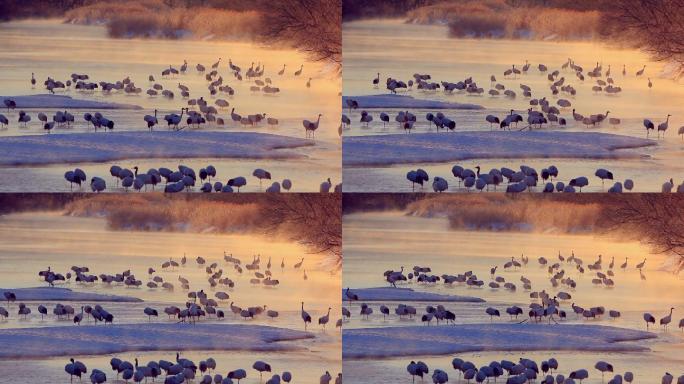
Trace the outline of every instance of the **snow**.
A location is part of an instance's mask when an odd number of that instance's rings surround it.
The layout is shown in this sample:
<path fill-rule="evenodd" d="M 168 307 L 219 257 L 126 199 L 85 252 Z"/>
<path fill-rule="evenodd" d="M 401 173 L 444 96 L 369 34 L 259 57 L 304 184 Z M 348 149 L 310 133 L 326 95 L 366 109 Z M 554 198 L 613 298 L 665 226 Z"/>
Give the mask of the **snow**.
<path fill-rule="evenodd" d="M 17 358 L 36 358 L 57 356 L 98 355 L 136 351 L 182 351 L 197 350 L 284 351 L 297 350 L 302 348 L 277 342 L 314 338 L 313 334 L 301 331 L 265 326 L 242 324 L 199 324 L 177 323 L 168 324 L 150 323 L 144 324 L 108 325 L 90 325 L 11 329 L 0 330 L 0 345 L 13 347 L 9 348 L 0 348 L 0 359 Z"/>
<path fill-rule="evenodd" d="M 581 158 L 604 159 L 637 158 L 643 156 L 634 151 L 615 151 L 619 149 L 632 149 L 655 145 L 656 141 L 626 136 L 595 132 L 567 132 L 551 131 L 513 132 L 493 131 L 487 132 L 477 131 L 409 134 L 398 134 L 348 137 L 343 137 L 343 166 L 359 166 L 443 162 L 472 159 L 507 158 Z"/>
<path fill-rule="evenodd" d="M 397 108 L 401 109 L 405 108 L 418 109 L 462 109 L 471 110 L 484 109 L 484 107 L 475 104 L 459 103 L 445 102 L 433 100 L 419 99 L 404 95 L 386 94 L 382 95 L 350 96 L 342 96 L 342 102 L 343 110 L 348 108 L 346 103 L 348 98 L 357 101 L 360 109 L 369 108 Z"/>
<path fill-rule="evenodd" d="M 448 295 L 425 292 L 417 292 L 410 288 L 378 287 L 372 288 L 350 289 L 351 293 L 358 295 L 360 301 L 405 301 L 452 302 L 484 302 L 485 300 L 475 297 L 468 296 Z M 342 290 L 342 301 L 348 300 L 345 294 L 346 288 Z"/>
<path fill-rule="evenodd" d="M 0 292 L 4 292 L 9 291 L 15 293 L 18 302 L 25 301 L 76 301 L 99 302 L 142 302 L 143 300 L 134 297 L 114 295 L 110 295 L 82 292 L 75 292 L 68 288 L 50 287 L 35 287 L 33 288 L 20 288 L 10 289 L 0 288 Z"/>
<path fill-rule="evenodd" d="M 30 165 L 87 162 L 101 162 L 117 160 L 143 158 L 212 158 L 277 159 L 301 158 L 305 156 L 295 152 L 275 149 L 290 149 L 315 144 L 311 140 L 271 134 L 247 132 L 164 131 L 149 132 L 101 132 L 62 134 L 52 134 L 0 137 L 0 165 Z"/>
<path fill-rule="evenodd" d="M 382 358 L 406 356 L 437 355 L 484 351 L 563 351 L 624 352 L 649 351 L 650 348 L 629 342 L 634 341 L 656 338 L 655 334 L 649 332 L 606 326 L 584 324 L 510 323 L 424 326 L 348 329 L 343 330 L 343 358 Z"/>
<path fill-rule="evenodd" d="M 38 95 L 14 96 L 0 96 L 0 100 L 11 99 L 15 101 L 17 110 L 31 108 L 50 108 L 91 109 L 99 109 L 103 110 L 110 109 L 134 109 L 139 110 L 143 108 L 137 105 L 95 101 L 89 100 L 75 99 L 70 96 L 63 95 L 43 94 Z"/>

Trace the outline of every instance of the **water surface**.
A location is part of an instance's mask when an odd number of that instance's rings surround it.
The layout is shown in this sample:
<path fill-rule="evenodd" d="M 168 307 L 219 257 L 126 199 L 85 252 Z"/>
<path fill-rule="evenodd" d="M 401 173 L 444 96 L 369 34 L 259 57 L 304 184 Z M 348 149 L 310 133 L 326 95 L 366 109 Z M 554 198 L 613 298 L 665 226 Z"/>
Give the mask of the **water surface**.
<path fill-rule="evenodd" d="M 648 247 L 637 242 L 625 242 L 618 239 L 584 234 L 565 235 L 557 233 L 551 228 L 545 233 L 519 233 L 452 230 L 445 218 L 424 218 L 407 216 L 399 212 L 363 213 L 345 215 L 343 230 L 345 234 L 343 276 L 343 286 L 352 288 L 387 286 L 382 273 L 387 270 L 399 270 L 403 265 L 408 273 L 415 265 L 432 268 L 432 274 L 456 274 L 472 271 L 486 283 L 484 288 L 470 288 L 463 285 L 446 286 L 441 281 L 433 286 L 411 282 L 399 285 L 420 291 L 480 297 L 487 303 L 453 303 L 409 302 L 423 314 L 425 306 L 441 304 L 456 314 L 457 324 L 490 322 L 484 310 L 490 306 L 499 309 L 503 316 L 494 322 L 515 322 L 523 320 L 525 316 L 513 321 L 503 312 L 507 306 L 516 305 L 526 309 L 530 302 L 530 291 L 522 289 L 521 275 L 531 280 L 533 291 L 545 290 L 553 295 L 560 291 L 571 293 L 572 300 L 561 302 L 561 308 L 568 313 L 567 323 L 587 323 L 645 330 L 642 314 L 650 311 L 657 319 L 666 316 L 670 307 L 676 307 L 669 330 L 651 329 L 658 335 L 657 339 L 637 342 L 653 350 L 643 353 L 525 352 L 522 347 L 520 351 L 457 354 L 461 358 L 473 361 L 479 366 L 494 360 L 528 357 L 539 361 L 554 356 L 561 362 L 562 372 L 567 375 L 572 369 L 591 368 L 591 383 L 600 382 L 600 375 L 593 368 L 594 362 L 604 359 L 614 364 L 617 374 L 631 369 L 640 378 L 659 377 L 666 371 L 675 372 L 683 365 L 684 335 L 675 327 L 684 315 L 684 298 L 680 293 L 684 283 L 683 278 L 664 269 L 668 261 L 664 255 L 652 255 Z M 457 355 L 444 356 L 417 356 L 379 360 L 352 360 L 343 362 L 346 376 L 369 383 L 378 383 L 391 381 L 410 382 L 410 377 L 404 369 L 410 360 L 423 359 L 432 369 L 440 368 L 457 377 L 449 362 Z M 569 264 L 561 262 L 561 268 L 578 283 L 576 289 L 550 286 L 548 270 L 538 264 L 537 259 L 542 256 L 555 264 L 559 250 L 565 258 L 573 253 L 584 261 L 585 267 L 602 255 L 604 274 L 614 256 L 614 288 L 592 285 L 593 272 L 587 270 L 582 275 Z M 398 302 L 386 303 L 371 303 L 374 313 L 369 320 L 361 319 L 359 302 L 351 305 L 352 318 L 344 326 L 355 328 L 422 325 L 420 319 L 399 319 L 393 315 L 384 320 L 379 311 L 380 304 L 388 305 L 392 315 Z M 607 317 L 590 321 L 578 319 L 570 308 L 573 302 L 585 308 L 599 306 L 620 311 L 622 317 L 612 320 Z M 496 275 L 519 287 L 515 292 L 486 287 L 490 280 L 490 268 L 499 265 Z M 514 256 L 518 261 L 523 254 L 531 259 L 528 265 L 516 270 L 505 270 L 502 265 Z M 645 258 L 646 262 L 641 274 L 634 266 Z M 628 257 L 628 266 L 624 271 L 619 267 Z"/>
<path fill-rule="evenodd" d="M 669 128 L 664 139 L 660 139 L 657 146 L 634 150 L 643 157 L 635 160 L 540 159 L 493 159 L 478 161 L 453 162 L 448 164 L 410 164 L 386 167 L 349 167 L 344 170 L 346 191 L 407 192 L 412 187 L 404 181 L 406 172 L 417 167 L 424 168 L 429 174 L 443 176 L 459 190 L 449 168 L 455 164 L 480 165 L 485 169 L 507 167 L 516 169 L 522 164 L 556 165 L 564 175 L 562 182 L 578 176 L 591 176 L 588 191 L 601 191 L 593 174 L 598 167 L 612 169 L 617 182 L 632 178 L 638 191 L 659 191 L 663 182 L 673 177 L 678 185 L 684 174 L 682 166 L 684 143 L 676 132 L 684 123 L 684 86 L 668 77 L 669 69 L 664 63 L 652 62 L 646 54 L 638 51 L 617 49 L 599 42 L 547 42 L 519 40 L 456 39 L 448 37 L 447 27 L 406 24 L 398 20 L 368 20 L 345 23 L 343 30 L 344 55 L 343 91 L 345 96 L 387 94 L 383 81 L 388 77 L 409 81 L 415 73 L 430 74 L 435 82 L 445 81 L 458 82 L 470 77 L 486 91 L 483 95 L 473 96 L 463 92 L 446 93 L 442 91 L 402 90 L 401 94 L 423 99 L 482 105 L 485 110 L 467 110 L 449 109 L 440 111 L 456 122 L 456 131 L 490 131 L 490 124 L 485 121 L 485 115 L 492 114 L 503 118 L 512 108 L 525 117 L 530 101 L 522 96 L 521 84 L 531 86 L 533 99 L 545 97 L 554 105 L 560 97 L 572 102 L 572 107 L 561 109 L 561 115 L 569 123 L 561 129 L 558 125 L 546 126 L 544 130 L 587 131 L 646 137 L 643 119 L 648 118 L 658 125 L 670 114 Z M 399 109 L 368 109 L 375 119 L 367 128 L 359 122 L 363 108 L 351 111 L 345 108 L 343 112 L 350 117 L 352 124 L 343 134 L 348 136 L 402 133 L 393 120 Z M 612 79 L 624 90 L 616 95 L 594 92 L 591 87 L 597 83 L 585 74 L 599 62 L 603 68 L 603 80 L 610 64 Z M 587 127 L 573 120 L 572 108 L 585 116 L 610 111 L 609 117 L 620 118 L 620 125 L 610 125 L 607 120 L 601 125 Z M 556 69 L 577 91 L 576 97 L 561 93 L 557 97 L 551 94 L 547 74 Z M 495 75 L 498 82 L 517 93 L 516 99 L 486 94 L 492 87 L 490 75 Z M 414 132 L 434 131 L 425 118 L 426 113 L 438 111 L 418 109 L 410 111 L 418 117 Z M 585 80 L 581 82 L 570 69 L 562 70 L 561 66 L 569 57 L 584 68 Z M 520 69 L 527 59 L 532 64 L 528 73 L 505 79 L 502 73 L 514 64 Z M 379 117 L 380 111 L 390 114 L 390 123 L 384 126 Z M 381 86 L 376 89 L 371 82 L 380 72 Z M 550 72 L 542 73 L 536 68 L 539 63 L 547 65 Z M 635 72 L 647 65 L 644 76 L 636 77 Z M 627 75 L 622 75 L 622 65 L 626 65 Z M 654 88 L 647 88 L 649 76 Z"/>

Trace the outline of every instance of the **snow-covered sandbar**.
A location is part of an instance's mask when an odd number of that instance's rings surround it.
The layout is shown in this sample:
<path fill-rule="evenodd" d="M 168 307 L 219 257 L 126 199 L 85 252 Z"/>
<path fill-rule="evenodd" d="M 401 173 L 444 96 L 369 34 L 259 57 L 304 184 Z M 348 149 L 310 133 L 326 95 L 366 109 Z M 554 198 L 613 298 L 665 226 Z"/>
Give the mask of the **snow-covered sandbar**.
<path fill-rule="evenodd" d="M 456 353 L 487 351 L 559 351 L 626 352 L 649 351 L 648 347 L 630 342 L 655 338 L 655 333 L 615 327 L 585 324 L 541 324 L 495 323 L 483 324 L 394 327 L 351 329 L 343 330 L 344 358 L 367 359 L 407 356 L 444 355 Z"/>
<path fill-rule="evenodd" d="M 312 140 L 262 133 L 244 132 L 164 131 L 149 132 L 102 132 L 63 134 L 52 134 L 0 137 L 0 165 L 31 165 L 110 161 L 141 158 L 233 158 L 256 159 L 291 159 L 304 157 L 304 155 L 286 149 L 315 145 Z"/>
<path fill-rule="evenodd" d="M 361 136 L 343 137 L 343 166 L 376 166 L 397 164 L 432 163 L 474 159 L 511 158 L 579 158 L 604 159 L 637 158 L 643 156 L 635 151 L 615 151 L 619 149 L 632 149 L 656 145 L 654 140 L 596 132 L 570 132 L 548 131 L 517 132 L 487 131 L 468 131 L 464 132 L 454 132 Z"/>
<path fill-rule="evenodd" d="M 485 109 L 482 106 L 474 104 L 446 102 L 422 99 L 417 99 L 411 96 L 403 95 L 386 94 L 382 95 L 348 96 L 342 96 L 342 103 L 343 109 L 348 108 L 347 101 L 349 99 L 355 100 L 358 104 L 359 109 L 368 108 L 394 108 L 427 109 L 452 109 L 475 110 Z"/>
<path fill-rule="evenodd" d="M 53 287 L 36 287 L 32 288 L 22 288 L 8 289 L 0 288 L 0 292 L 13 292 L 16 296 L 16 302 L 27 301 L 74 301 L 97 302 L 142 302 L 143 300 L 138 298 L 127 296 L 111 295 L 83 292 L 77 292 L 67 288 Z"/>
<path fill-rule="evenodd" d="M 351 293 L 355 294 L 359 297 L 359 301 L 406 301 L 447 302 L 484 302 L 485 300 L 477 297 L 453 295 L 448 295 L 416 291 L 410 288 L 376 287 L 373 288 L 350 289 Z M 343 289 L 342 294 L 342 300 L 347 301 L 348 299 L 345 293 L 347 289 Z"/>
<path fill-rule="evenodd" d="M 149 323 L 145 324 L 70 326 L 34 328 L 6 329 L 0 330 L 0 345 L 12 347 L 0 349 L 0 359 L 19 358 L 37 358 L 57 356 L 98 355 L 136 351 L 224 350 L 259 351 L 286 351 L 302 349 L 295 345 L 278 342 L 315 338 L 312 333 L 275 327 L 243 324 L 199 324 L 176 323 L 171 324 Z"/>
<path fill-rule="evenodd" d="M 16 101 L 16 110 L 32 108 L 51 108 L 90 109 L 106 110 L 117 109 L 132 109 L 139 110 L 143 107 L 131 104 L 116 103 L 91 100 L 75 99 L 70 96 L 63 95 L 43 94 L 38 95 L 14 96 L 0 96 L 0 100 L 11 99 Z"/>

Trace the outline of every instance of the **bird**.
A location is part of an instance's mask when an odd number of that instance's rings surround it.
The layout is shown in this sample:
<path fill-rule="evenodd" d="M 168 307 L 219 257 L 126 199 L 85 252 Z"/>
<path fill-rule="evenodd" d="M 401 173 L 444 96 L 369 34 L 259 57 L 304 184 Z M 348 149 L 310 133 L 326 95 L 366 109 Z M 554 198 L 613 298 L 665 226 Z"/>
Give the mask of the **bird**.
<path fill-rule="evenodd" d="M 620 268 L 624 270 L 627 268 L 628 262 L 628 257 L 625 257 L 625 260 L 623 264 L 621 264 Z"/>
<path fill-rule="evenodd" d="M 158 315 L 158 311 L 150 307 L 146 307 L 144 310 L 144 312 L 147 316 L 148 314 L 148 321 L 151 321 L 151 317 L 153 316 L 157 317 Z"/>
<path fill-rule="evenodd" d="M 323 326 L 324 330 L 326 325 L 329 321 L 329 316 L 331 308 L 329 307 L 326 315 L 319 318 L 318 320 L 318 324 Z"/>
<path fill-rule="evenodd" d="M 107 381 L 106 374 L 102 371 L 97 369 L 93 369 L 92 374 L 91 372 L 90 379 L 92 384 L 99 384 L 104 383 Z"/>
<path fill-rule="evenodd" d="M 260 373 L 260 379 L 262 376 L 264 371 L 265 372 L 271 372 L 271 367 L 269 364 L 262 361 L 256 361 L 253 365 L 252 367 Z"/>
<path fill-rule="evenodd" d="M 672 319 L 672 315 L 674 308 L 671 308 L 669 314 L 659 320 L 660 325 L 664 326 L 665 329 L 667 329 L 667 324 L 668 326 Z"/>
<path fill-rule="evenodd" d="M 304 259 L 303 257 L 301 260 L 301 261 L 295 264 L 294 263 L 294 268 L 297 269 L 298 269 L 302 266 Z"/>
<path fill-rule="evenodd" d="M 644 119 L 643 122 L 643 124 L 647 131 L 647 138 L 649 135 L 649 131 L 655 129 L 655 127 L 652 121 L 648 119 Z"/>
<path fill-rule="evenodd" d="M 613 367 L 611 364 L 604 361 L 599 361 L 595 364 L 595 368 L 601 372 L 602 374 L 602 379 L 603 379 L 605 372 L 613 372 Z"/>
<path fill-rule="evenodd" d="M 406 368 L 408 373 L 412 376 L 412 382 L 415 383 L 415 377 L 417 376 L 421 378 L 422 379 L 424 374 L 428 374 L 429 370 L 426 364 L 421 361 L 415 362 L 416 361 L 411 361 Z"/>
<path fill-rule="evenodd" d="M 646 67 L 646 65 L 644 65 L 642 69 L 636 72 L 636 76 L 638 77 L 643 75 Z"/>
<path fill-rule="evenodd" d="M 90 184 L 92 191 L 97 193 L 101 192 L 106 189 L 106 184 L 105 180 L 99 177 L 93 177 Z"/>
<path fill-rule="evenodd" d="M 662 123 L 658 125 L 657 130 L 658 134 L 658 138 L 660 138 L 660 133 L 662 130 L 663 134 L 663 138 L 665 133 L 668 128 L 669 124 L 669 119 L 671 116 L 672 115 L 668 114 L 665 122 Z"/>
<path fill-rule="evenodd" d="M 644 313 L 643 316 L 644 322 L 645 320 L 647 327 L 647 329 L 648 331 L 649 323 L 653 323 L 655 326 L 655 317 L 649 313 Z"/>
<path fill-rule="evenodd" d="M 265 179 L 270 180 L 271 178 L 271 173 L 263 169 L 259 168 L 258 168 L 254 170 L 252 175 L 258 178 L 260 182 L 260 188 L 261 186 L 262 180 Z"/>
<path fill-rule="evenodd" d="M 306 119 L 302 121 L 302 123 L 305 129 L 305 134 L 306 138 L 308 138 L 310 134 L 312 138 L 315 138 L 315 132 L 318 128 L 319 127 L 320 119 L 322 116 L 322 114 L 318 114 L 317 120 L 315 122 L 307 120 Z"/>
<path fill-rule="evenodd" d="M 311 317 L 308 312 L 307 313 L 304 309 L 304 302 L 301 302 L 301 317 L 304 322 L 305 328 L 306 331 L 307 327 L 307 323 L 311 323 Z"/>
<path fill-rule="evenodd" d="M 492 320 L 494 316 L 499 317 L 500 317 L 500 313 L 497 309 L 490 307 L 489 306 L 486 310 L 486 312 L 489 316 L 490 314 L 490 321 Z"/>
<path fill-rule="evenodd" d="M 636 267 L 636 268 L 642 270 L 645 265 L 646 260 L 645 258 L 642 262 L 637 264 Z"/>
<path fill-rule="evenodd" d="M 294 72 L 294 76 L 298 76 L 302 74 L 303 67 L 303 63 L 300 67 L 300 69 Z"/>
<path fill-rule="evenodd" d="M 153 126 L 158 124 L 157 115 L 157 109 L 155 109 L 154 114 L 155 115 L 146 115 L 144 116 L 144 120 L 146 121 L 148 129 L 151 131 Z"/>
<path fill-rule="evenodd" d="M 330 179 L 329 177 L 326 181 L 322 182 L 319 188 L 319 192 L 322 193 L 329 193 L 330 189 L 332 188 L 332 184 Z"/>
<path fill-rule="evenodd" d="M 80 379 L 83 374 L 87 373 L 87 368 L 83 363 L 79 361 L 75 361 L 74 358 L 70 358 L 70 363 L 65 366 L 65 370 L 70 376 L 70 381 L 73 382 L 74 375 Z"/>

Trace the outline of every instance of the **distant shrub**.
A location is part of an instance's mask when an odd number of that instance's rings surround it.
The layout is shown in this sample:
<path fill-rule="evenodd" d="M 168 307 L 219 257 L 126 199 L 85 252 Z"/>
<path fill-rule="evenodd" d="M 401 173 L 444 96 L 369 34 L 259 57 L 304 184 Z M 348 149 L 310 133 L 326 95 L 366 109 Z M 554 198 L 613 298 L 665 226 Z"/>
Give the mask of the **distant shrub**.
<path fill-rule="evenodd" d="M 201 7 L 186 8 L 180 7 L 170 7 L 158 0 L 144 0 L 140 1 L 99 2 L 67 11 L 65 18 L 66 22 L 81 24 L 106 24 L 109 36 L 117 38 L 145 38 L 152 37 L 177 38 L 185 33 L 189 33 L 196 37 L 202 38 L 208 36 L 227 39 L 253 39 L 261 32 L 261 14 L 257 11 L 239 11 L 224 9 Z"/>
<path fill-rule="evenodd" d="M 601 13 L 595 10 L 587 11 L 581 11 L 562 8 L 538 7 L 513 7 L 503 0 L 492 0 L 476 1 L 470 1 L 442 3 L 418 8 L 408 13 L 408 22 L 424 24 L 448 24 L 451 37 L 501 38 L 518 39 L 522 38 L 571 40 L 595 38 L 599 33 Z"/>

